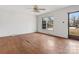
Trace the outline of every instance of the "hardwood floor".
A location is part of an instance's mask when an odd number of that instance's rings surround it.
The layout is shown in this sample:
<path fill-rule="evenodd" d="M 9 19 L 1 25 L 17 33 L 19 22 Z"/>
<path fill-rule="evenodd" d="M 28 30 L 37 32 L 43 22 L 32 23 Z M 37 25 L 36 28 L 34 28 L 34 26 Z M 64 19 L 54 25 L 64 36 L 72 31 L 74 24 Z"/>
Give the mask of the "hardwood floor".
<path fill-rule="evenodd" d="M 60 54 L 65 53 L 79 53 L 79 41 L 66 39 L 56 37 L 50 36 L 44 34 L 38 33 L 30 33 L 32 34 L 27 34 L 15 36 L 5 37 L 1 37 L 0 40 L 0 54 L 43 54 L 56 53 Z"/>

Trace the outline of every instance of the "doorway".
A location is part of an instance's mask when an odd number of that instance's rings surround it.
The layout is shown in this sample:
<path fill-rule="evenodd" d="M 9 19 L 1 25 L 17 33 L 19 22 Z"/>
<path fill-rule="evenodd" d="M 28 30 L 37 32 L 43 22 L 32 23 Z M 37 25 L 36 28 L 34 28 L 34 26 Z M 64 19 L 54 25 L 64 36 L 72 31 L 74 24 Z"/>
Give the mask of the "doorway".
<path fill-rule="evenodd" d="M 68 34 L 69 38 L 79 40 L 79 11 L 74 11 L 76 12 L 72 12 L 68 13 Z"/>

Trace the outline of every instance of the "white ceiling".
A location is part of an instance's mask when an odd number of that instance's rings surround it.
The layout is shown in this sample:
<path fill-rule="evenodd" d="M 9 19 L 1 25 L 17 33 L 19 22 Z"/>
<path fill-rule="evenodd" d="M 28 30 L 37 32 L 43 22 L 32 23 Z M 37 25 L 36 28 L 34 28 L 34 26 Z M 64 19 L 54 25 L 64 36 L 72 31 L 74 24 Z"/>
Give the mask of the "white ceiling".
<path fill-rule="evenodd" d="M 42 14 L 48 12 L 53 11 L 60 8 L 68 7 L 70 5 L 38 5 L 40 9 L 41 8 L 45 8 L 47 10 L 41 11 L 38 13 L 34 13 L 32 9 L 30 9 L 34 6 L 30 5 L 0 5 L 0 9 L 9 10 L 11 11 L 24 12 L 32 14 L 36 14 L 37 15 Z"/>

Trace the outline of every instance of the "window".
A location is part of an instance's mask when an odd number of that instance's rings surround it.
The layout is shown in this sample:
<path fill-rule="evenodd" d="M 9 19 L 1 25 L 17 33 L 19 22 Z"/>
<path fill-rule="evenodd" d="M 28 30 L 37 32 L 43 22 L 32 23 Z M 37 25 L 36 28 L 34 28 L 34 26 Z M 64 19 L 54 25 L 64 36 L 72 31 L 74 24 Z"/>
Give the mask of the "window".
<path fill-rule="evenodd" d="M 73 12 L 75 13 L 70 13 L 69 16 L 70 21 L 69 19 L 69 25 L 70 27 L 74 27 L 79 28 L 79 12 Z"/>
<path fill-rule="evenodd" d="M 52 17 L 44 17 L 42 20 L 42 29 L 53 30 L 53 22 L 54 18 Z"/>

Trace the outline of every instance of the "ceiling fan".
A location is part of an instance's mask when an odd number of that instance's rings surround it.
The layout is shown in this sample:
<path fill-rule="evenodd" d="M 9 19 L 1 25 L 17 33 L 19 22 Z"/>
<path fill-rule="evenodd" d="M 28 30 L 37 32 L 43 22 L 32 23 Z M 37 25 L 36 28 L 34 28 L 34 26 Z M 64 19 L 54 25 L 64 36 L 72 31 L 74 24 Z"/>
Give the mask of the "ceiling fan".
<path fill-rule="evenodd" d="M 33 11 L 34 12 L 40 12 L 40 10 L 47 10 L 44 8 L 40 8 L 36 5 L 32 5 L 34 6 L 31 8 Z"/>

